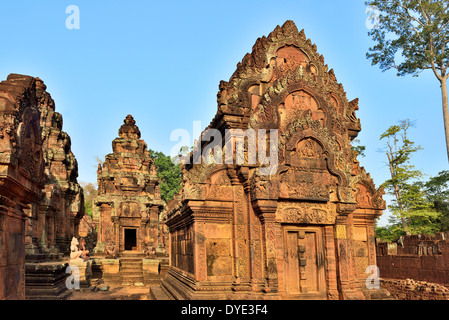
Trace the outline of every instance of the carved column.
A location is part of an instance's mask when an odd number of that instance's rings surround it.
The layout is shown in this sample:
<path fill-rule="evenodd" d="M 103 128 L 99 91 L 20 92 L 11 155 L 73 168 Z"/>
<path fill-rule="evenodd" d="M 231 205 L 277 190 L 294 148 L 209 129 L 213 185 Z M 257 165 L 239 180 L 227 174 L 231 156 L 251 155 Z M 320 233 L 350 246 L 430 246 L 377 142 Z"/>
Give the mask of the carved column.
<path fill-rule="evenodd" d="M 346 221 L 348 216 L 337 216 L 335 228 L 335 232 L 336 252 L 338 259 L 338 269 L 337 276 L 339 287 L 340 294 L 344 295 L 343 292 L 351 290 L 351 286 L 349 262 L 347 231 L 347 225 Z"/>
<path fill-rule="evenodd" d="M 150 213 L 149 220 L 149 236 L 151 245 L 157 247 L 158 231 L 157 227 L 158 225 L 159 207 L 157 206 L 151 206 L 150 208 L 149 215 Z"/>
<path fill-rule="evenodd" d="M 249 251 L 248 218 L 248 207 L 246 203 L 246 198 L 244 188 L 238 178 L 236 170 L 232 167 L 228 167 L 227 172 L 233 187 L 233 214 L 234 252 L 235 274 L 235 280 L 233 286 L 233 291 L 241 291 L 250 290 L 250 274 Z"/>
<path fill-rule="evenodd" d="M 274 293 L 278 292 L 278 274 L 276 249 L 277 247 L 276 238 L 277 228 L 277 224 L 275 220 L 277 207 L 277 200 L 257 200 L 253 202 L 254 210 L 257 212 L 262 223 L 262 233 L 264 257 L 265 278 L 266 282 L 263 291 L 267 293 Z"/>
<path fill-rule="evenodd" d="M 334 226 L 333 225 L 329 226 L 324 226 L 324 237 L 326 252 L 326 278 L 328 299 L 333 300 L 338 300 L 339 298 L 337 282 L 337 267 L 336 254 L 334 234 Z"/>
<path fill-rule="evenodd" d="M 355 266 L 353 250 L 352 220 L 352 213 L 355 209 L 356 204 L 338 203 L 338 210 L 339 214 L 336 218 L 335 233 L 335 238 L 337 251 L 336 251 L 339 263 L 338 264 L 338 270 L 337 275 L 339 282 L 339 289 L 342 299 L 364 299 L 362 292 L 355 290 L 355 283 L 356 279 L 355 272 Z"/>
<path fill-rule="evenodd" d="M 119 250 L 120 252 L 124 250 L 124 245 L 121 240 L 120 237 L 120 231 L 119 218 L 120 217 L 114 216 L 111 217 L 112 227 L 112 233 L 110 236 L 110 241 L 112 241 L 116 246 Z"/>
<path fill-rule="evenodd" d="M 249 233 L 250 241 L 249 241 L 251 250 L 250 251 L 251 281 L 253 289 L 260 288 L 263 284 L 264 280 L 263 267 L 263 250 L 262 235 L 261 220 L 258 218 L 250 204 L 250 197 L 247 193 L 249 216 Z"/>
<path fill-rule="evenodd" d="M 70 239 L 75 236 L 77 236 L 77 234 L 75 232 L 75 227 L 76 213 L 74 213 L 70 212 L 70 220 L 69 218 L 70 224 L 70 229 L 68 231 L 68 235 L 67 233 L 68 239 Z"/>
<path fill-rule="evenodd" d="M 55 212 L 53 211 L 51 212 L 47 212 L 47 246 L 53 248 L 53 250 L 55 249 L 54 246 L 54 241 L 55 229 L 54 218 Z"/>
<path fill-rule="evenodd" d="M 37 235 L 37 212 L 36 205 L 32 204 L 29 208 L 24 210 L 27 216 L 26 223 L 25 247 L 26 255 L 31 255 L 35 254 L 39 252 L 38 243 L 39 243 Z"/>
<path fill-rule="evenodd" d="M 248 215 L 248 226 L 249 248 L 250 282 L 254 292 L 262 287 L 264 282 L 263 273 L 263 268 L 262 255 L 263 251 L 262 244 L 262 233 L 261 222 L 254 210 L 251 204 L 250 185 L 248 178 L 249 171 L 248 167 L 241 167 L 239 171 L 239 176 L 242 182 L 243 179 L 243 185 L 245 193 L 246 204 Z"/>
<path fill-rule="evenodd" d="M 195 221 L 193 225 L 194 227 L 195 240 L 194 245 L 194 255 L 196 259 L 194 260 L 195 266 L 194 268 L 195 272 L 195 277 L 197 281 L 207 281 L 207 270 L 206 266 L 207 266 L 206 248 L 205 229 L 205 221 Z"/>
<path fill-rule="evenodd" d="M 47 221 L 46 216 L 48 208 L 48 206 L 39 206 L 38 215 L 38 220 L 37 222 L 38 226 L 37 231 L 38 229 L 38 234 L 39 244 L 42 249 L 46 248 L 47 244 L 47 237 L 46 230 L 47 228 L 46 223 Z"/>
<path fill-rule="evenodd" d="M 375 233 L 374 229 L 376 224 L 376 219 L 381 215 L 377 215 L 373 214 L 372 219 L 367 219 L 366 222 L 367 239 L 368 253 L 368 264 L 371 265 L 377 265 L 376 248 L 375 237 Z"/>

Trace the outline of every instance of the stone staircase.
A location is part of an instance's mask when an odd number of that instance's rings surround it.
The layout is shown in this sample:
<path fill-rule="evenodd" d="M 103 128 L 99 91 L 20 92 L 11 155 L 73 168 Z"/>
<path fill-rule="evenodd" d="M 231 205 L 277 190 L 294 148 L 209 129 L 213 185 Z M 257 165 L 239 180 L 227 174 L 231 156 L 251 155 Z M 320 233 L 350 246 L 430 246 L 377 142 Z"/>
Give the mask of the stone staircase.
<path fill-rule="evenodd" d="M 120 273 L 122 284 L 127 285 L 131 285 L 139 283 L 143 283 L 143 267 L 142 258 L 137 255 L 125 255 L 120 258 Z"/>
<path fill-rule="evenodd" d="M 169 293 L 165 290 L 159 285 L 155 286 L 150 287 L 149 296 L 150 300 L 175 300 L 175 298 Z"/>

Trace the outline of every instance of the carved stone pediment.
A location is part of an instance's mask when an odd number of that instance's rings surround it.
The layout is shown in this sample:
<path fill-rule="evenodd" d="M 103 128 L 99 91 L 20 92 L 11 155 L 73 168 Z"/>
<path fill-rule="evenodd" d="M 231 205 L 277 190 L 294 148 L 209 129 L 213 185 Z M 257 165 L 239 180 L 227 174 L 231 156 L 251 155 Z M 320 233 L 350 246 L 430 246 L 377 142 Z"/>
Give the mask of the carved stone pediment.
<path fill-rule="evenodd" d="M 284 202 L 278 204 L 278 209 L 276 213 L 276 221 L 283 223 L 290 223 L 313 224 L 334 224 L 336 216 L 335 209 L 331 210 L 332 204 L 314 203 L 285 202 Z"/>

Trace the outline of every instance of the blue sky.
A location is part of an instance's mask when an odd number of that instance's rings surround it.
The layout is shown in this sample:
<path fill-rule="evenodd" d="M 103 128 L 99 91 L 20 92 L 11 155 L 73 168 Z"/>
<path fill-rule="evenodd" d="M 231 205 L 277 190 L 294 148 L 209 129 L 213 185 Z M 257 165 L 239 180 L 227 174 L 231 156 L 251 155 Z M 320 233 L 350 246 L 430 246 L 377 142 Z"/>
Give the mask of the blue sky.
<path fill-rule="evenodd" d="M 155 1 L 49 0 L 29 1 L 3 1 L 0 7 L 0 27 L 2 31 L 2 49 L 0 53 L 0 79 L 4 81 L 9 73 L 25 74 L 42 78 L 56 103 L 56 110 L 63 115 L 64 123 L 63 129 L 71 136 L 73 151 L 79 163 L 79 181 L 96 183 L 96 157 L 102 158 L 112 151 L 111 142 L 118 134 L 118 130 L 127 114 L 133 115 L 149 148 L 168 154 L 177 141 L 170 141 L 171 131 L 180 128 L 193 132 L 193 121 L 201 121 L 203 129 L 209 124 L 216 112 L 216 96 L 220 80 L 228 80 L 235 70 L 237 64 L 252 47 L 258 37 L 267 36 L 277 25 L 281 25 L 287 20 L 294 20 L 299 30 L 305 29 L 306 36 L 311 39 L 343 85 L 349 100 L 360 98 L 358 115 L 363 127 L 358 139 L 367 147 L 366 157 L 359 160 L 378 186 L 389 177 L 385 154 L 379 151 L 383 146 L 378 137 L 390 126 L 403 119 L 416 120 L 416 127 L 410 131 L 410 137 L 424 148 L 414 158 L 415 166 L 430 176 L 448 168 L 445 145 L 439 82 L 429 71 L 418 77 L 397 77 L 395 71 L 383 72 L 364 57 L 372 43 L 368 36 L 366 8 L 363 1 L 308 0 L 280 1 Z M 66 29 L 66 7 L 74 4 L 80 9 L 80 29 Z M 388 213 L 379 222 L 385 224 Z"/>

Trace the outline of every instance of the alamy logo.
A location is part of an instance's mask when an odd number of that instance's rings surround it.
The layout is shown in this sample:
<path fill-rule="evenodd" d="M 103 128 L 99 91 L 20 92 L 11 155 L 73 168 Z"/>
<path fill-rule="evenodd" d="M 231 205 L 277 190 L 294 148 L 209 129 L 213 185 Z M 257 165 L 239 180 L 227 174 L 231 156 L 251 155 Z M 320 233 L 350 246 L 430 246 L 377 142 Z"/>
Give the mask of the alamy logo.
<path fill-rule="evenodd" d="M 71 274 L 67 277 L 66 281 L 66 285 L 67 289 L 72 290 L 72 289 L 79 290 L 80 288 L 80 272 L 78 267 L 74 265 L 69 265 L 66 269 L 66 273 Z"/>
<path fill-rule="evenodd" d="M 365 284 L 367 289 L 380 289 L 379 273 L 380 275 L 379 268 L 375 265 L 371 265 L 366 268 L 365 273 L 369 275 L 366 280 Z"/>
<path fill-rule="evenodd" d="M 255 129 L 226 129 L 223 136 L 221 131 L 213 128 L 205 130 L 201 135 L 199 129 L 201 126 L 199 121 L 193 122 L 193 129 L 194 136 L 200 136 L 199 142 L 195 140 L 192 159 L 186 158 L 184 163 L 202 164 L 200 163 L 213 164 L 259 165 L 261 165 L 259 171 L 261 175 L 270 175 L 276 172 L 278 167 L 278 129 L 272 129 L 268 130 L 264 129 L 253 130 Z M 191 142 L 191 137 L 189 132 L 184 129 L 176 129 L 171 133 L 170 141 L 179 141 L 171 150 L 170 155 L 172 158 L 177 156 L 180 149 Z"/>
<path fill-rule="evenodd" d="M 66 9 L 66 14 L 71 14 L 66 18 L 66 22 L 65 24 L 67 29 L 71 30 L 72 29 L 80 29 L 80 11 L 78 6 L 74 5 L 68 5 Z"/>

